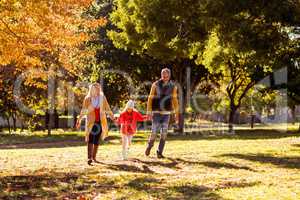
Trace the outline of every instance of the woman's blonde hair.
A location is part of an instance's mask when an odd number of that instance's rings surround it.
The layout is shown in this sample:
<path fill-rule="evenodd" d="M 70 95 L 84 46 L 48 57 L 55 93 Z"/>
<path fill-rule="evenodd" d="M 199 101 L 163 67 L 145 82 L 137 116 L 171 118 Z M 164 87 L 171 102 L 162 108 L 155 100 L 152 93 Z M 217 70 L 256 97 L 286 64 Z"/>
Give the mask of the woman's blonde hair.
<path fill-rule="evenodd" d="M 99 92 L 100 95 L 104 93 L 102 92 L 100 83 L 93 83 L 89 85 L 89 89 L 87 94 L 86 97 L 91 97 L 92 95 L 92 91 L 94 87 L 98 87 L 100 91 Z"/>

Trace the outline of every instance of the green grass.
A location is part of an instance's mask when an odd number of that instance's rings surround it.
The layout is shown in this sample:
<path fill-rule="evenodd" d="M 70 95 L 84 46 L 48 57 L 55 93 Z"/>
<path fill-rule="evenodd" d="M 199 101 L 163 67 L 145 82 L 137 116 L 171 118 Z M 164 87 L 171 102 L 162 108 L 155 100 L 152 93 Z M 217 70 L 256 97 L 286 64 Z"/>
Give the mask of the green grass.
<path fill-rule="evenodd" d="M 27 136 L 5 135 L 0 137 L 0 199 L 80 199 L 92 199 L 96 197 L 100 199 L 235 199 L 300 199 L 300 140 L 297 133 L 291 132 L 279 132 L 271 130 L 238 130 L 234 136 L 221 135 L 215 136 L 211 134 L 180 136 L 169 136 L 165 153 L 166 159 L 160 160 L 156 158 L 153 150 L 149 158 L 144 156 L 147 133 L 141 132 L 136 135 L 131 151 L 129 161 L 120 161 L 120 154 L 121 149 L 119 134 L 114 131 L 108 139 L 99 149 L 98 158 L 102 163 L 92 166 L 86 165 L 86 147 L 83 142 L 83 133 L 72 132 L 56 133 L 52 137 L 47 137 L 45 132 Z"/>
<path fill-rule="evenodd" d="M 64 141 L 73 142 L 77 142 L 82 141 L 83 133 L 81 132 L 70 131 L 66 131 L 59 129 L 55 131 L 52 131 L 52 135 L 50 136 L 47 135 L 47 131 L 42 131 L 30 132 L 16 133 L 12 134 L 6 133 L 0 133 L 0 148 L 1 150 L 1 146 L 7 146 L 11 145 L 11 146 L 15 145 L 28 144 L 33 144 L 31 143 L 37 144 L 41 143 L 62 142 L 66 142 Z"/>

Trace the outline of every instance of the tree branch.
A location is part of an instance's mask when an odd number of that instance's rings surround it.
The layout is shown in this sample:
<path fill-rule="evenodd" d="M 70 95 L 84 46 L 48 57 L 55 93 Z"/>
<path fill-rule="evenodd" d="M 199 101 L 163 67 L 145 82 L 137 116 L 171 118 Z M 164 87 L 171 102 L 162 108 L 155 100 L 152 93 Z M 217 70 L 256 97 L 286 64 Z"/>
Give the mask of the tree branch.
<path fill-rule="evenodd" d="M 11 30 L 8 24 L 2 19 L 0 19 L 0 20 L 5 26 L 11 34 L 17 38 L 19 40 L 21 40 L 21 37 L 15 33 L 15 32 Z"/>
<path fill-rule="evenodd" d="M 245 89 L 239 98 L 238 102 L 238 106 L 240 106 L 241 105 L 241 101 L 250 89 L 254 86 L 256 82 L 255 81 L 251 81 L 246 87 Z"/>

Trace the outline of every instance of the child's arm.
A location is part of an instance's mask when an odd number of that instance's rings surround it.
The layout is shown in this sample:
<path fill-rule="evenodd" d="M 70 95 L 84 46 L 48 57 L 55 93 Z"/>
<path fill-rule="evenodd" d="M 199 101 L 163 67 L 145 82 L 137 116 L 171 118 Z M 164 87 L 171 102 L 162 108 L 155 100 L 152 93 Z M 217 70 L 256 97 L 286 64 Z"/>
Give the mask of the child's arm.
<path fill-rule="evenodd" d="M 119 126 L 121 124 L 124 123 L 124 115 L 122 112 L 119 117 L 118 117 L 116 121 Z"/>
<path fill-rule="evenodd" d="M 142 116 L 144 121 L 149 121 L 150 120 L 149 115 L 144 115 Z"/>
<path fill-rule="evenodd" d="M 137 112 L 136 113 L 136 120 L 139 121 L 144 121 L 148 120 L 148 116 L 146 115 L 142 115 L 141 113 Z"/>

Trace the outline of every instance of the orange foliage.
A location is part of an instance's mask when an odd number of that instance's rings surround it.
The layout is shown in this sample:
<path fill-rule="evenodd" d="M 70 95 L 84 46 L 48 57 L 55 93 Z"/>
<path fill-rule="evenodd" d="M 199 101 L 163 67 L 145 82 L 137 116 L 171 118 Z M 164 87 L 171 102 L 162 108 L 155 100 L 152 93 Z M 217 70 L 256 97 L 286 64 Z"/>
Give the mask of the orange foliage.
<path fill-rule="evenodd" d="M 91 0 L 30 0 L 0 0 L 0 66 L 14 63 L 19 66 L 34 67 L 43 65 L 41 59 L 37 52 L 44 51 L 50 52 L 58 55 L 60 63 L 67 69 L 72 70 L 78 63 L 81 58 L 88 56 L 93 56 L 93 52 L 81 47 L 82 43 L 91 37 L 90 30 L 102 25 L 105 23 L 105 19 L 92 19 L 82 15 L 83 11 L 89 7 L 93 1 Z"/>

